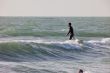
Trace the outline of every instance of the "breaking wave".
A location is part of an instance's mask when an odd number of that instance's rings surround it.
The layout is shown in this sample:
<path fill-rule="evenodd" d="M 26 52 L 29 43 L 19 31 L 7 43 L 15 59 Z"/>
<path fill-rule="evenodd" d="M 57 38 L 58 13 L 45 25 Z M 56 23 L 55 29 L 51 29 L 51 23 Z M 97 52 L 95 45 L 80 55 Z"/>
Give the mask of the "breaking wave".
<path fill-rule="evenodd" d="M 106 55 L 105 52 L 108 53 L 106 52 L 110 53 L 106 50 L 109 49 L 110 49 L 110 39 L 108 38 L 104 39 L 98 41 L 94 40 L 87 41 L 83 41 L 83 43 L 81 43 L 70 41 L 63 41 L 65 42 L 59 41 L 51 41 L 35 40 L 18 40 L 4 41 L 0 41 L 0 60 L 3 61 L 30 61 L 37 60 L 35 61 L 39 60 L 37 61 L 46 60 L 63 60 L 61 59 L 69 60 L 73 59 L 74 60 L 78 60 L 82 59 L 82 60 L 86 58 L 101 57 L 105 56 Z"/>

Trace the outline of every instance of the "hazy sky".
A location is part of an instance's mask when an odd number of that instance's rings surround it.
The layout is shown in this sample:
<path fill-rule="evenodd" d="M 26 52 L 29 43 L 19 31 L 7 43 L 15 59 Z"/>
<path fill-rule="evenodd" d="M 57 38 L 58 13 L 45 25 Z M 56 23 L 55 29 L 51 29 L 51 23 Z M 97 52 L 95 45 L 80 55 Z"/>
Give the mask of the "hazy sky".
<path fill-rule="evenodd" d="M 110 16 L 110 0 L 0 0 L 0 16 Z"/>

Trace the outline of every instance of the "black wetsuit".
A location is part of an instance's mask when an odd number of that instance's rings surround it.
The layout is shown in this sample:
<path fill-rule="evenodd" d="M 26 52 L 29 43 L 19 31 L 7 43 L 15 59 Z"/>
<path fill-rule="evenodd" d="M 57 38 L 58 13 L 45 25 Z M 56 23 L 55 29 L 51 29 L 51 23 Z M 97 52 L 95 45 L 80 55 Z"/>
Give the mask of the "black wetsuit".
<path fill-rule="evenodd" d="M 69 29 L 70 36 L 69 40 L 72 40 L 70 39 L 74 38 L 74 31 L 72 26 L 70 26 Z"/>

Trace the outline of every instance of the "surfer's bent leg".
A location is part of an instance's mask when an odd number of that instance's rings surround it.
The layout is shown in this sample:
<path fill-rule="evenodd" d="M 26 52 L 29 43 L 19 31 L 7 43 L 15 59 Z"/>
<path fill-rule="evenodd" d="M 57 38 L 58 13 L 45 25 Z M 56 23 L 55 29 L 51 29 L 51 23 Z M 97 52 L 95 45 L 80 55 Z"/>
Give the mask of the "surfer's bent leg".
<path fill-rule="evenodd" d="M 71 34 L 69 39 L 70 41 L 73 37 L 73 34 Z"/>
<path fill-rule="evenodd" d="M 75 40 L 74 33 L 73 35 L 73 39 Z"/>

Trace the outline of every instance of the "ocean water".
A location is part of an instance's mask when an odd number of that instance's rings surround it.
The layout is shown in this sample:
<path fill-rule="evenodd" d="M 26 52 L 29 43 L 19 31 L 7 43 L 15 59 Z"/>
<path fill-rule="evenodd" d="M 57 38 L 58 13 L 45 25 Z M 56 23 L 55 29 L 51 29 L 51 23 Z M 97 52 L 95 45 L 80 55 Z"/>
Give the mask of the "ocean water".
<path fill-rule="evenodd" d="M 85 73 L 110 73 L 110 17 L 0 17 L 0 73 L 78 73 L 79 69 L 83 69 Z M 71 22 L 75 32 L 75 38 L 78 40 L 83 40 L 83 43 L 79 43 L 75 41 L 70 41 L 68 40 L 69 36 L 65 36 L 68 31 L 68 23 Z"/>

